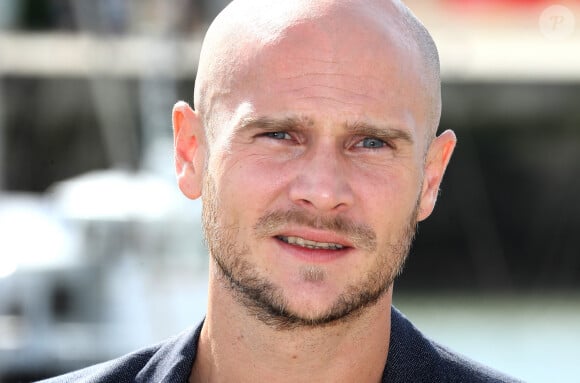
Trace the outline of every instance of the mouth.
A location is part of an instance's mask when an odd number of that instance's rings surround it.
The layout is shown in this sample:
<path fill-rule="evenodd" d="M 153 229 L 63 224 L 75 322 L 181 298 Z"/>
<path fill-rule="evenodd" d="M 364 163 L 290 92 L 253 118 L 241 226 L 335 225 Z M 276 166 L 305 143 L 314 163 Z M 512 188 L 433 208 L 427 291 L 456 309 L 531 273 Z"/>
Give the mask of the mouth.
<path fill-rule="evenodd" d="M 342 250 L 348 248 L 345 246 L 337 243 L 327 242 L 319 242 L 305 239 L 300 237 L 294 236 L 283 236 L 279 235 L 281 236 L 276 236 L 277 239 L 283 242 L 288 244 L 315 250 Z"/>

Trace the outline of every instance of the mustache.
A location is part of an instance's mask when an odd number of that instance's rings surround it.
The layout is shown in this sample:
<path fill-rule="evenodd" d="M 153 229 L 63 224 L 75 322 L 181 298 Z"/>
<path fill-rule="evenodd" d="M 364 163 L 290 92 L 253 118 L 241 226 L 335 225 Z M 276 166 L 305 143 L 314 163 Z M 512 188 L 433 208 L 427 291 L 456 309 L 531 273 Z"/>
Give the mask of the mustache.
<path fill-rule="evenodd" d="M 359 224 L 349 219 L 342 216 L 329 217 L 319 216 L 315 216 L 299 209 L 294 209 L 285 211 L 279 210 L 268 212 L 259 219 L 253 229 L 259 237 L 269 237 L 278 233 L 284 228 L 291 224 L 303 226 L 319 230 L 331 231 L 344 237 L 356 248 L 368 251 L 375 251 L 377 247 L 376 233 L 368 226 L 363 224 Z"/>

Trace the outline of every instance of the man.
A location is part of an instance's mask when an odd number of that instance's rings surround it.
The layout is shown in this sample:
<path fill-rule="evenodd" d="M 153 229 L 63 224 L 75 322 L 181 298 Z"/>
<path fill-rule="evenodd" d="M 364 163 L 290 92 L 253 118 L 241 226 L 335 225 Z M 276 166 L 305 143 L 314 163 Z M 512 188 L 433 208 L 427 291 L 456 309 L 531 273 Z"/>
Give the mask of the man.
<path fill-rule="evenodd" d="M 211 257 L 208 313 L 202 325 L 160 345 L 58 379 L 54 381 L 109 382 L 507 382 L 513 380 L 467 360 L 423 337 L 400 313 L 391 307 L 393 283 L 407 256 L 417 222 L 426 219 L 433 210 L 442 177 L 457 140 L 451 130 L 435 136 L 441 109 L 439 66 L 436 48 L 427 31 L 400 1 L 374 0 L 234 0 L 213 22 L 203 43 L 194 94 L 195 111 L 181 101 L 174 106 L 175 161 L 179 187 L 188 198 L 203 197 L 203 226 Z"/>

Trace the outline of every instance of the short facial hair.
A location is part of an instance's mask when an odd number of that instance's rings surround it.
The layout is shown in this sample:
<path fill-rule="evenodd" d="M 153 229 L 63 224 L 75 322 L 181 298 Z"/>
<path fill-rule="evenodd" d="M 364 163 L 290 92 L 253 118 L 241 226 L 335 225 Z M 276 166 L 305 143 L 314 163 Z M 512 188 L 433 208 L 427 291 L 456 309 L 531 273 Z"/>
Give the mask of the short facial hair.
<path fill-rule="evenodd" d="M 213 179 L 206 173 L 204 184 L 203 213 L 202 217 L 205 240 L 212 260 L 217 266 L 220 280 L 232 293 L 235 299 L 247 310 L 249 314 L 268 326 L 278 330 L 289 330 L 299 328 L 320 327 L 338 324 L 358 316 L 367 308 L 375 304 L 393 284 L 395 278 L 400 274 L 409 251 L 416 231 L 417 222 L 418 200 L 408 220 L 395 242 L 378 244 L 373 230 L 365 225 L 357 224 L 342 216 L 330 217 L 313 216 L 303 210 L 296 209 L 266 212 L 252 228 L 256 238 L 267 238 L 281 228 L 291 223 L 313 228 L 331 231 L 347 237 L 355 247 L 374 254 L 375 262 L 371 270 L 360 283 L 347 286 L 325 313 L 312 317 L 302 316 L 290 310 L 282 288 L 260 274 L 256 267 L 248 261 L 248 255 L 251 251 L 246 244 L 238 244 L 237 237 L 240 228 L 236 225 L 225 224 L 222 219 L 227 213 L 220 209 L 216 185 Z M 325 277 L 317 271 L 303 271 L 311 278 Z"/>

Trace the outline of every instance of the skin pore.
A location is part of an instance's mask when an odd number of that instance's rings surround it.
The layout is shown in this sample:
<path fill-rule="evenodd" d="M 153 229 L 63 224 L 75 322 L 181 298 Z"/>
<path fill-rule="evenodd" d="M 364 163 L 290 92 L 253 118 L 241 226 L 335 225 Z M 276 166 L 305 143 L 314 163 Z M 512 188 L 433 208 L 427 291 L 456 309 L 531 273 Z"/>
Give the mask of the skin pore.
<path fill-rule="evenodd" d="M 192 369 L 191 382 L 330 382 L 379 382 L 388 352 L 392 287 L 408 253 L 417 222 L 431 215 L 443 173 L 456 143 L 452 131 L 433 138 L 440 112 L 438 64 L 421 35 L 422 30 L 400 3 L 376 0 L 363 3 L 353 0 L 286 1 L 236 0 L 213 22 L 204 41 L 196 83 L 194 111 L 181 101 L 174 107 L 175 155 L 179 186 L 186 196 L 197 199 L 202 194 L 204 231 L 211 257 L 208 311 L 199 342 L 197 359 Z"/>

